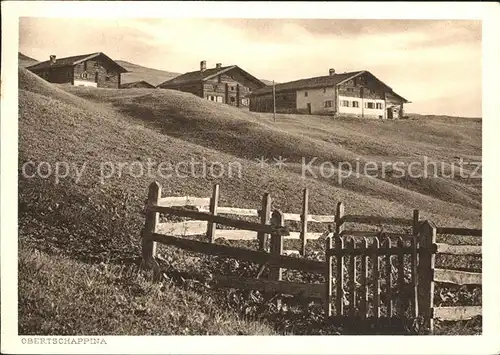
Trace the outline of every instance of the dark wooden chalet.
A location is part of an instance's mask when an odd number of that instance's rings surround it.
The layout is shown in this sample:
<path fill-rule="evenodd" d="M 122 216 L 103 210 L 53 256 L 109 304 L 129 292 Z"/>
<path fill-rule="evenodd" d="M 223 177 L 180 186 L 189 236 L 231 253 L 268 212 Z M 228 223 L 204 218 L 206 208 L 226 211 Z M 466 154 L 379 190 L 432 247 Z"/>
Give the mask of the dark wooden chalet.
<path fill-rule="evenodd" d="M 211 101 L 229 104 L 238 107 L 248 107 L 249 103 L 248 94 L 255 90 L 265 87 L 264 83 L 239 67 L 235 65 L 227 66 L 223 66 L 218 62 L 215 68 L 206 69 L 206 61 L 200 61 L 200 70 L 183 74 L 175 78 L 158 85 L 159 88 L 170 89 L 188 92 Z"/>
<path fill-rule="evenodd" d="M 78 86 L 85 86 L 111 88 L 119 88 L 121 83 L 121 74 L 128 71 L 100 51 L 96 53 L 88 54 L 62 58 L 57 59 L 55 55 L 51 55 L 49 60 L 27 67 L 27 69 L 38 75 L 51 83 L 66 83 Z"/>
<path fill-rule="evenodd" d="M 309 114 L 351 116 L 366 118 L 394 119 L 403 118 L 404 113 L 403 104 L 410 102 L 394 92 L 391 87 L 381 81 L 368 71 L 360 71 L 337 74 L 334 69 L 329 69 L 329 75 L 298 80 L 275 85 L 275 97 L 276 113 L 302 113 Z M 250 94 L 250 111 L 261 112 L 273 112 L 273 86 L 267 86 Z"/>
<path fill-rule="evenodd" d="M 156 88 L 155 86 L 144 80 L 139 81 L 131 82 L 129 83 L 121 84 L 120 88 L 124 89 L 137 88 Z"/>

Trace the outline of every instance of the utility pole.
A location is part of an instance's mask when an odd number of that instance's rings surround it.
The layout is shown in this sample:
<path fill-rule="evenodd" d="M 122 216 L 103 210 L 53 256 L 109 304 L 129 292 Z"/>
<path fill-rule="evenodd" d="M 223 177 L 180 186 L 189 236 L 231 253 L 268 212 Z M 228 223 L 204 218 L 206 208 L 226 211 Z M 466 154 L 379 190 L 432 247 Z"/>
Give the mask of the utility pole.
<path fill-rule="evenodd" d="M 273 79 L 273 121 L 276 122 L 276 106 L 275 89 L 275 82 Z"/>

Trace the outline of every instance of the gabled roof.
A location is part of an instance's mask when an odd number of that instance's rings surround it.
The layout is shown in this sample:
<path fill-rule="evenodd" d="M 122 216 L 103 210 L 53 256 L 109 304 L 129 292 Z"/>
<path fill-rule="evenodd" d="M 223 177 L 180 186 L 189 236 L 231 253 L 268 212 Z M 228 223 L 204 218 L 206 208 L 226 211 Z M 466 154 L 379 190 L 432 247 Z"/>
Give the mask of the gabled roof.
<path fill-rule="evenodd" d="M 399 95 L 393 92 L 391 88 L 368 71 L 362 69 L 361 71 L 349 72 L 317 77 L 308 78 L 284 83 L 276 84 L 275 89 L 276 92 L 281 92 L 318 88 L 337 85 L 349 80 L 362 74 L 367 73 L 372 76 L 383 85 L 389 89 L 391 93 L 405 101 L 409 102 Z M 251 97 L 269 94 L 273 91 L 272 85 L 269 85 L 261 89 L 253 91 L 249 96 Z"/>
<path fill-rule="evenodd" d="M 302 89 L 308 89 L 327 86 L 332 86 L 349 79 L 363 72 L 364 71 L 356 71 L 358 72 L 353 72 L 338 74 L 302 79 L 284 83 L 276 84 L 275 87 L 276 92 L 291 91 Z M 252 96 L 256 96 L 273 92 L 272 91 L 272 86 L 267 86 L 263 88 L 252 92 Z"/>
<path fill-rule="evenodd" d="M 120 88 L 127 88 L 132 87 L 138 84 L 145 84 L 149 87 L 151 88 L 155 88 L 155 86 L 148 82 L 144 80 L 140 80 L 142 81 L 138 81 L 122 84 L 121 84 Z"/>
<path fill-rule="evenodd" d="M 102 52 L 97 52 L 95 53 L 87 54 L 68 57 L 62 58 L 56 58 L 56 62 L 52 64 L 50 60 L 49 60 L 35 64 L 26 68 L 31 71 L 35 71 L 40 70 L 51 68 L 57 68 L 69 66 L 73 66 L 91 59 L 101 56 L 103 57 L 111 63 L 122 73 L 129 72 Z"/>
<path fill-rule="evenodd" d="M 236 65 L 227 66 L 218 68 L 212 68 L 201 71 L 199 70 L 185 73 L 170 80 L 164 82 L 158 85 L 158 87 L 165 88 L 176 87 L 180 85 L 199 82 L 205 81 L 210 79 L 218 75 L 228 72 L 232 70 L 237 70 L 251 81 L 255 83 L 259 86 L 264 87 L 265 85 L 263 82 L 253 76 Z"/>

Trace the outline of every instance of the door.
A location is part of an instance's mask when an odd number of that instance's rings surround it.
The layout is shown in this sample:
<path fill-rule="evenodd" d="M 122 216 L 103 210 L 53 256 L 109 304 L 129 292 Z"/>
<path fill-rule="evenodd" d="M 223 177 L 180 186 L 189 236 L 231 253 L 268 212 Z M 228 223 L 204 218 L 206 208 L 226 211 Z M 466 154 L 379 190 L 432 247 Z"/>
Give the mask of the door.
<path fill-rule="evenodd" d="M 308 114 L 311 114 L 312 113 L 311 104 L 312 103 L 307 103 L 307 108 Z"/>
<path fill-rule="evenodd" d="M 393 119 L 393 112 L 392 107 L 388 107 L 390 108 L 387 108 L 387 119 Z"/>
<path fill-rule="evenodd" d="M 97 72 L 95 72 L 95 82 L 98 83 L 99 73 Z"/>

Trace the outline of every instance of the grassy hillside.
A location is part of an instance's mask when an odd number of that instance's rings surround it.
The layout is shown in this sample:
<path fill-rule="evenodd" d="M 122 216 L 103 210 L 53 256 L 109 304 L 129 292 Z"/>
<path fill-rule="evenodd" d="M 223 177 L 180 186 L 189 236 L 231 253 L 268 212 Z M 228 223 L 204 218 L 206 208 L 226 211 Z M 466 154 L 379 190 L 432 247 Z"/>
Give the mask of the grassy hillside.
<path fill-rule="evenodd" d="M 18 52 L 18 57 L 19 67 L 20 67 L 24 68 L 35 64 L 38 63 L 38 60 L 32 58 L 23 54 L 24 53 Z"/>
<path fill-rule="evenodd" d="M 102 331 L 106 334 L 175 334 L 207 332 L 211 334 L 272 333 L 285 323 L 278 320 L 270 325 L 244 320 L 231 310 L 241 311 L 244 305 L 234 303 L 233 293 L 218 293 L 197 285 L 193 285 L 177 275 L 202 270 L 226 270 L 230 261 L 187 253 L 169 247 L 161 248 L 160 253 L 169 260 L 165 282 L 158 289 L 144 281 L 136 266 L 140 259 L 140 232 L 144 221 L 143 208 L 149 182 L 157 180 L 163 185 L 163 195 L 209 196 L 214 183 L 221 183 L 221 205 L 252 208 L 258 207 L 263 193 L 269 191 L 274 199 L 274 206 L 288 212 L 300 212 L 302 188 L 310 188 L 310 213 L 332 213 L 336 201 L 345 201 L 347 213 L 409 217 L 413 208 L 420 208 L 423 218 L 432 218 L 438 225 L 476 227 L 481 225 L 481 191 L 476 182 L 459 178 L 413 179 L 379 178 L 372 176 L 351 177 L 340 183 L 331 178 L 301 178 L 300 160 L 317 157 L 317 161 L 361 163 L 419 159 L 424 155 L 450 163 L 458 156 L 476 158 L 481 156 L 481 120 L 458 120 L 451 122 L 439 118 L 389 122 L 340 119 L 333 121 L 323 117 L 291 115 L 279 115 L 275 124 L 270 115 L 256 114 L 201 99 L 189 94 L 167 90 L 149 89 L 118 90 L 55 86 L 24 70 L 19 71 L 19 166 L 27 161 L 48 163 L 69 162 L 73 168 L 68 176 L 56 182 L 53 177 L 19 178 L 19 200 L 20 286 L 19 331 L 24 334 L 79 334 Z M 145 163 L 149 159 L 158 162 L 206 161 L 241 165 L 241 176 L 200 177 L 200 168 L 196 178 L 149 176 L 141 176 L 127 169 L 103 179 L 102 169 L 112 163 Z M 254 159 L 263 156 L 271 159 L 280 155 L 288 159 L 283 169 L 259 167 Z M 70 312 L 84 309 L 89 322 L 86 326 L 75 318 L 68 323 L 64 316 Z M 102 318 L 102 309 L 122 309 Z M 64 305 L 57 307 L 44 300 L 52 297 Z M 60 289 L 61 282 L 75 282 L 75 287 Z M 154 322 L 175 324 L 165 328 L 151 326 Z M 296 325 L 284 332 L 302 332 Z M 156 297 L 157 303 L 148 303 L 148 297 Z M 124 314 L 135 314 L 133 318 L 123 319 Z M 206 319 L 202 327 L 195 319 Z M 74 274 L 91 276 L 76 279 Z M 47 285 L 42 295 L 39 285 Z M 79 177 L 75 170 L 75 166 L 83 173 Z M 178 301 L 161 302 L 164 298 Z M 108 288 L 116 288 L 118 296 Z M 134 290 L 137 281 L 141 290 Z"/>
<path fill-rule="evenodd" d="M 135 64 L 122 60 L 116 60 L 117 63 L 129 71 L 128 73 L 125 73 L 121 75 L 122 80 L 120 81 L 124 84 L 144 80 L 156 86 L 181 74 L 177 73 L 166 71 L 150 68 Z"/>

